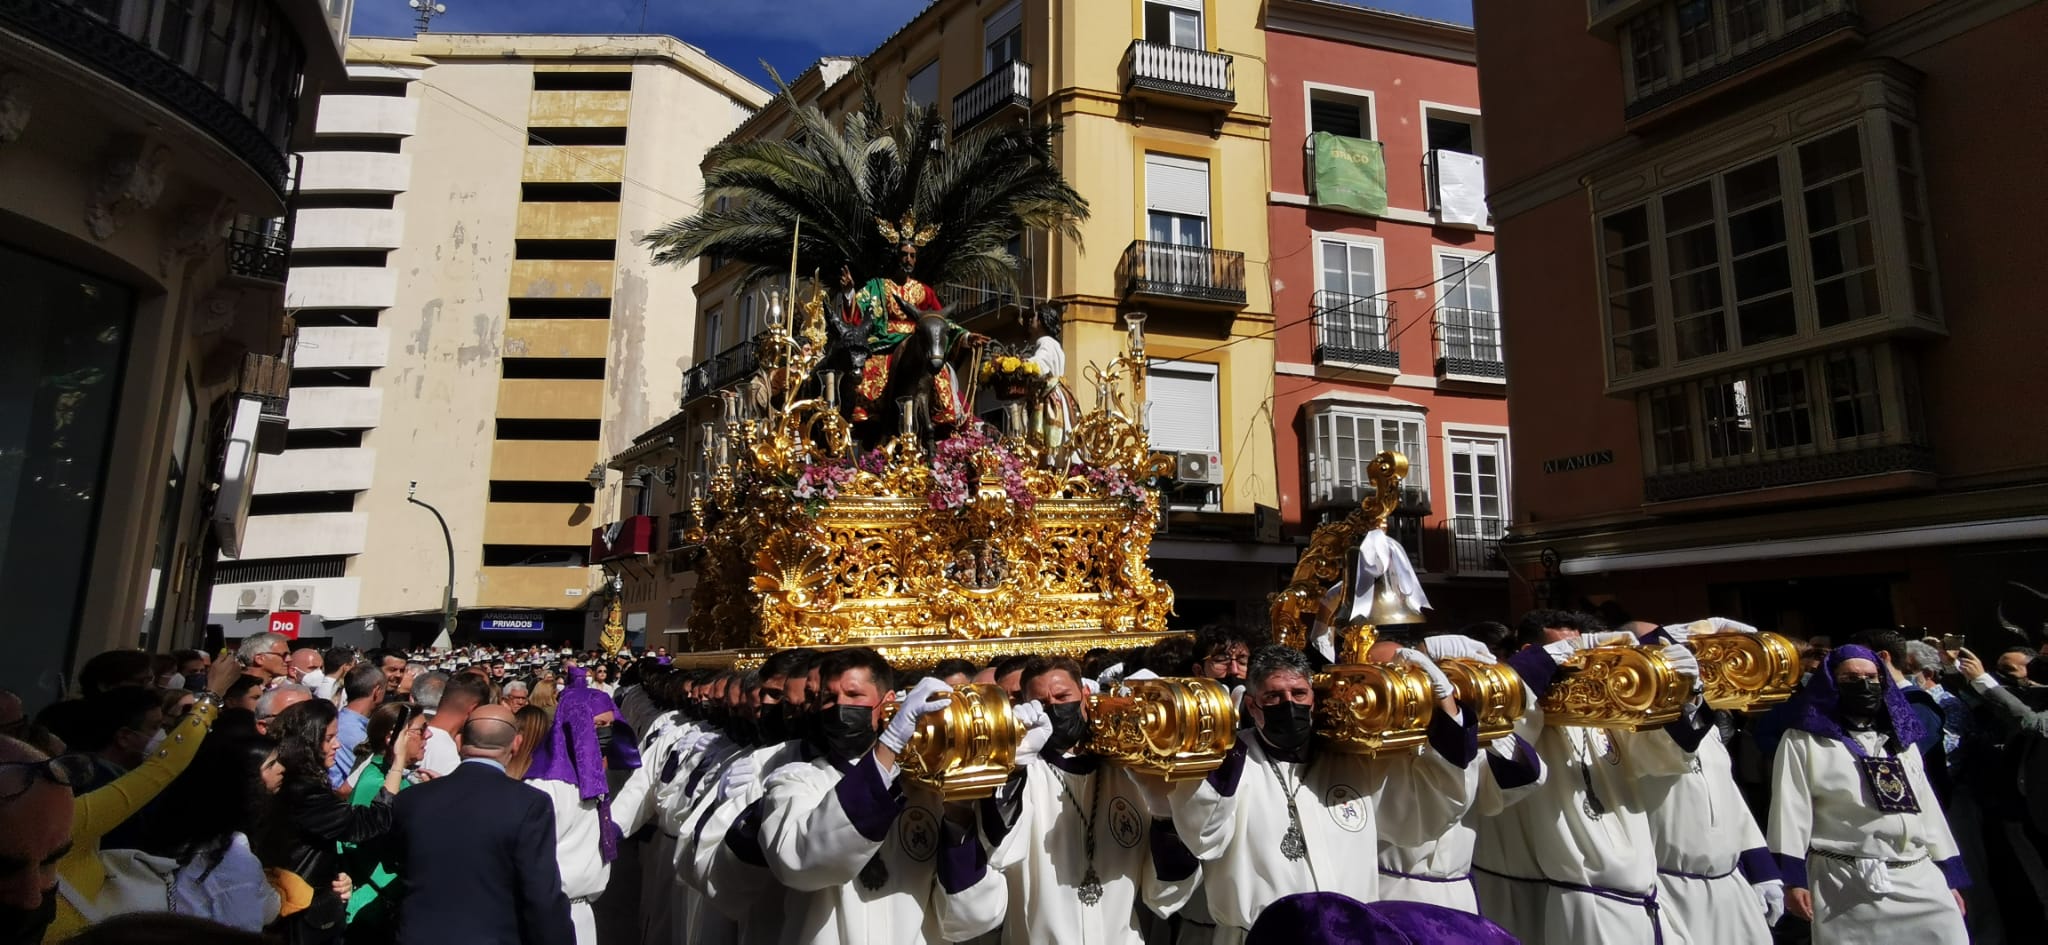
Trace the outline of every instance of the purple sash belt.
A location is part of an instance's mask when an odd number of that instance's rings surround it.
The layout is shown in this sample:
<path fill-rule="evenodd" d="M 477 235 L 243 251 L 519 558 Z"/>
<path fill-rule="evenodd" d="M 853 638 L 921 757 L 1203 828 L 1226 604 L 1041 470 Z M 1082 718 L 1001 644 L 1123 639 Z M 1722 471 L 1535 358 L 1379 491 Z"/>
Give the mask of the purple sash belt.
<path fill-rule="evenodd" d="M 1575 883 L 1545 878 L 1524 878 L 1496 872 L 1474 865 L 1474 871 L 1505 880 L 1524 883 L 1539 883 L 1566 890 L 1594 895 L 1604 899 L 1638 907 L 1645 910 L 1652 923 L 1653 945 L 1664 945 L 1659 909 L 1654 888 L 1644 895 L 1616 889 Z"/>

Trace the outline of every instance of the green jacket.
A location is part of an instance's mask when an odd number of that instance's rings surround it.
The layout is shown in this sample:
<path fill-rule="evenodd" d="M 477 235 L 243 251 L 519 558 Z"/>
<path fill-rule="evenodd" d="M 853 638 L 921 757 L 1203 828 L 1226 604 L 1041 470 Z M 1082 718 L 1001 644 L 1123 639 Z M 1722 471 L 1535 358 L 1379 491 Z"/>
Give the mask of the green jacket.
<path fill-rule="evenodd" d="M 340 844 L 341 852 L 347 865 L 346 871 L 356 885 L 348 903 L 347 920 L 354 924 L 367 909 L 371 917 L 383 917 L 392 907 L 391 900 L 385 900 L 383 905 L 375 906 L 384 890 L 394 885 L 399 877 L 371 851 L 353 844 Z M 373 756 L 359 775 L 350 795 L 351 806 L 370 806 L 383 790 L 388 764 L 384 756 Z M 409 780 L 401 784 L 401 791 L 412 784 Z"/>

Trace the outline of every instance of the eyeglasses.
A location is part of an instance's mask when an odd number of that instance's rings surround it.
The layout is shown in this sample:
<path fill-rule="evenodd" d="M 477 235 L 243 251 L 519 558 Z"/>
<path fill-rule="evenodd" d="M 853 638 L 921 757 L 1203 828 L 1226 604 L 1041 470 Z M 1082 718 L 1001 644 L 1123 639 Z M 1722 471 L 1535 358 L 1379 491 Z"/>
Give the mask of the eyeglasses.
<path fill-rule="evenodd" d="M 1248 663 L 1248 656 L 1240 653 L 1219 653 L 1207 657 L 1204 662 L 1209 665 L 1246 667 Z"/>
<path fill-rule="evenodd" d="M 26 793 L 40 778 L 65 787 L 72 787 L 90 782 L 94 773 L 93 762 L 88 755 L 66 754 L 34 762 L 0 762 L 0 775 L 6 778 L 6 786 L 0 789 L 0 801 L 10 801 Z M 18 787 L 11 780 L 18 773 L 23 777 Z"/>

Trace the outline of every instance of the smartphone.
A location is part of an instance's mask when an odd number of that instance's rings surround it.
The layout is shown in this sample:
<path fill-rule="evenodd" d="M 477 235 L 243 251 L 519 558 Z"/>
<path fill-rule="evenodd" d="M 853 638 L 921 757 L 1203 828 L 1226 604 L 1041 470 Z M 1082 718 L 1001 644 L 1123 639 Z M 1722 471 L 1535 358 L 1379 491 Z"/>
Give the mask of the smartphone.
<path fill-rule="evenodd" d="M 1966 642 L 1963 635 L 1951 633 L 1941 636 L 1941 649 L 1945 651 L 1956 651 L 1964 647 Z"/>

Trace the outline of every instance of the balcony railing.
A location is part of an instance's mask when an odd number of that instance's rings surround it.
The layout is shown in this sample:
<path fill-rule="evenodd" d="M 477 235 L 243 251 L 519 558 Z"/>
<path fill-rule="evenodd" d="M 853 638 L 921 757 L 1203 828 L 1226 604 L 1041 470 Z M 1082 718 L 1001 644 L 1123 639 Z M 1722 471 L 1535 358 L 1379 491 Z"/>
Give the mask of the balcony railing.
<path fill-rule="evenodd" d="M 1860 18 L 1854 0 L 1662 0 L 1650 6 L 1613 4 L 1607 11 L 1595 7 L 1596 22 L 1620 21 L 1618 32 L 1625 69 L 1625 118 L 1637 118 L 1838 33 L 1853 35 L 1860 29 Z"/>
<path fill-rule="evenodd" d="M 753 374 L 758 366 L 756 346 L 752 340 L 725 349 L 710 359 L 698 363 L 687 371 L 685 378 L 684 404 L 735 385 Z"/>
<path fill-rule="evenodd" d="M 1503 519 L 1496 517 L 1455 516 L 1450 519 L 1449 532 L 1452 548 L 1452 564 L 1455 573 L 1503 572 L 1508 569 L 1500 547 L 1507 526 Z"/>
<path fill-rule="evenodd" d="M 283 285 L 286 279 L 289 246 L 283 233 L 255 229 L 235 228 L 230 230 L 227 242 L 229 272 L 238 277 Z"/>
<path fill-rule="evenodd" d="M 1242 253 L 1211 248 L 1140 240 L 1132 243 L 1126 250 L 1118 267 L 1118 281 L 1122 285 L 1124 297 L 1143 296 L 1241 308 L 1247 301 L 1244 279 L 1244 259 Z"/>
<path fill-rule="evenodd" d="M 984 280 L 973 283 L 949 283 L 938 288 L 942 300 L 953 306 L 953 319 L 963 324 L 1008 310 L 1019 309 L 1029 310 L 1040 303 L 1043 299 L 994 280 Z"/>
<path fill-rule="evenodd" d="M 307 54 L 296 33 L 272 3 L 249 5 L 224 37 L 195 27 L 195 38 L 131 35 L 123 26 L 142 31 L 152 16 L 124 16 L 128 4 L 119 0 L 0 0 L 0 24 L 68 57 L 190 121 L 250 165 L 282 199 L 286 191 L 287 169 L 285 150 L 297 104 L 296 95 Z"/>
<path fill-rule="evenodd" d="M 1126 91 L 1148 92 L 1224 105 L 1234 105 L 1234 61 L 1230 55 L 1137 39 L 1128 49 L 1124 64 Z"/>
<path fill-rule="evenodd" d="M 1437 332 L 1439 340 L 1437 375 L 1505 379 L 1504 351 L 1499 313 L 1490 311 L 1445 307 L 1437 310 Z"/>
<path fill-rule="evenodd" d="M 1357 296 L 1332 290 L 1322 290 L 1313 295 L 1313 312 L 1316 329 L 1315 362 L 1370 366 L 1398 370 L 1400 361 L 1395 339 L 1396 324 L 1391 303 L 1379 298 Z"/>
<path fill-rule="evenodd" d="M 1031 65 L 1013 60 L 999 66 L 953 99 L 953 130 L 956 135 L 993 116 L 1011 109 L 1027 114 L 1031 106 Z"/>

